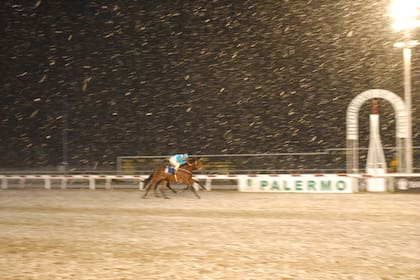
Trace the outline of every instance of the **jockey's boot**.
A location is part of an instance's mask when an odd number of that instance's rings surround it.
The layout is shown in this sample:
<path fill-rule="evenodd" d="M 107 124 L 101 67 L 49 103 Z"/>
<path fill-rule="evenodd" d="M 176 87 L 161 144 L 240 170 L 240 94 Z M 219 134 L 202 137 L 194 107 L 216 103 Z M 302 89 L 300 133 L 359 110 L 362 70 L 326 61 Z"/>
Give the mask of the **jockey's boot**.
<path fill-rule="evenodd" d="M 177 174 L 177 168 L 175 168 L 174 175 L 176 183 L 177 181 L 178 183 Z"/>

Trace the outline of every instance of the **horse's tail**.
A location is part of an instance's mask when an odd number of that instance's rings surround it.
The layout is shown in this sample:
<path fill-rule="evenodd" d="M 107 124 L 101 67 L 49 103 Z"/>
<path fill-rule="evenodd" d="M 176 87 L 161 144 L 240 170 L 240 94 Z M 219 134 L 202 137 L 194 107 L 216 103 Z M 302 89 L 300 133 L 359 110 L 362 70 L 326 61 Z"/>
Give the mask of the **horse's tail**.
<path fill-rule="evenodd" d="M 147 178 L 143 181 L 144 183 L 144 187 L 148 187 L 147 186 L 151 180 L 154 174 L 153 172 L 152 174 L 150 174 L 148 178 Z"/>

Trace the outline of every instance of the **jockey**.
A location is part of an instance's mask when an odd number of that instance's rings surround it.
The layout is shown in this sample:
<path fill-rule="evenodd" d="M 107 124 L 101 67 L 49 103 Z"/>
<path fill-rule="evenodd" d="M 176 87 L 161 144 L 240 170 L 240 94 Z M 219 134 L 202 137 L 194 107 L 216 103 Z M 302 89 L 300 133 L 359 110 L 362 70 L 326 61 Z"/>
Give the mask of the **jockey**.
<path fill-rule="evenodd" d="M 187 164 L 189 157 L 187 153 L 183 154 L 176 154 L 172 156 L 169 158 L 169 162 L 175 169 L 175 173 L 177 172 L 178 168 L 182 165 Z"/>

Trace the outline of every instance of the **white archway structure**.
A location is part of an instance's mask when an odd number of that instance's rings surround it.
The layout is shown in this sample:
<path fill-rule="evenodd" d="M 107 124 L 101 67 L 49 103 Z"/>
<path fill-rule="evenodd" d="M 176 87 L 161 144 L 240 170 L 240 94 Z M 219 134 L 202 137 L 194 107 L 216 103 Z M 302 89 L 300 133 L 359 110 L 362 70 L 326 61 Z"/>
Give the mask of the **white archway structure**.
<path fill-rule="evenodd" d="M 397 167 L 398 172 L 404 172 L 407 166 L 407 159 L 404 152 L 407 149 L 408 129 L 407 110 L 404 101 L 399 96 L 392 92 L 381 89 L 372 89 L 363 92 L 352 99 L 347 109 L 346 122 L 347 162 L 347 173 L 359 173 L 359 136 L 358 131 L 359 127 L 358 123 L 359 111 L 362 105 L 367 101 L 374 98 L 381 98 L 386 100 L 394 107 L 396 122 L 396 150 L 398 166 Z"/>

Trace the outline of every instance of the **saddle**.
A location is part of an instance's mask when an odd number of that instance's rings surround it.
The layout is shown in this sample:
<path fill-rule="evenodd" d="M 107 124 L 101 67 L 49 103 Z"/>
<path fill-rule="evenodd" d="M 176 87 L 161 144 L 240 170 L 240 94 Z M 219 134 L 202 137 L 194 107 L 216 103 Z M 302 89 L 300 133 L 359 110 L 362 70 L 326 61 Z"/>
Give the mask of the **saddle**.
<path fill-rule="evenodd" d="M 175 168 L 171 166 L 167 166 L 165 169 L 165 173 L 174 175 L 175 173 Z"/>
<path fill-rule="evenodd" d="M 165 171 L 165 173 L 175 175 L 175 168 L 171 166 L 166 166 Z M 182 164 L 180 167 L 184 166 L 185 165 L 187 164 Z"/>

